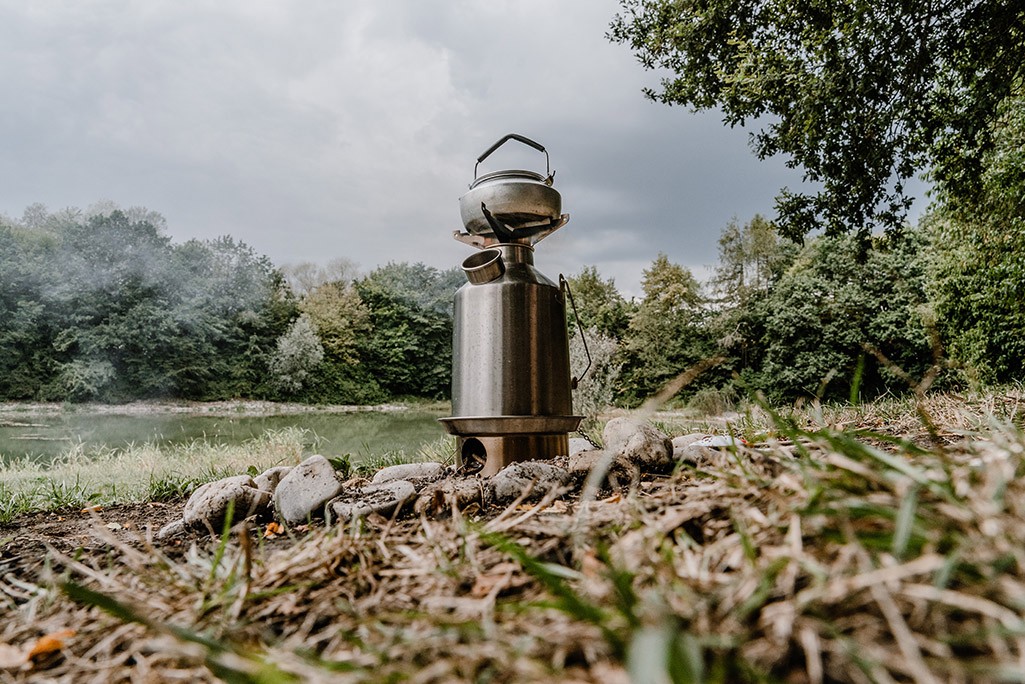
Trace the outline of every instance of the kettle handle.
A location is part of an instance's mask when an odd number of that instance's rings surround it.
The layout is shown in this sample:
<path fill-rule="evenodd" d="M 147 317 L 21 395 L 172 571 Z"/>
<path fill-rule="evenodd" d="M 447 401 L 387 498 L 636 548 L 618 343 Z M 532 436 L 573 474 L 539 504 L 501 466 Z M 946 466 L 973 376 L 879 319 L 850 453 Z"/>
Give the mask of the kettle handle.
<path fill-rule="evenodd" d="M 478 157 L 474 172 L 474 178 L 477 179 L 477 170 L 481 162 L 482 162 L 503 144 L 511 139 L 516 140 L 531 147 L 545 154 L 546 160 L 546 176 L 550 176 L 550 161 L 549 156 L 544 146 L 524 136 L 514 133 L 509 133 L 497 141 Z"/>

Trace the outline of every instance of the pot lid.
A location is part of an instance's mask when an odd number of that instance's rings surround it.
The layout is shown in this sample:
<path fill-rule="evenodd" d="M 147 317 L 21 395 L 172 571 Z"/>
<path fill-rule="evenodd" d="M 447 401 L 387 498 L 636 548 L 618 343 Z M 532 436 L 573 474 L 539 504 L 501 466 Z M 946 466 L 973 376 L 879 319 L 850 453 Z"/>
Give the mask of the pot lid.
<path fill-rule="evenodd" d="M 510 169 L 491 172 L 475 178 L 469 186 L 472 189 L 484 183 L 499 180 L 524 180 L 543 183 L 551 186 L 554 174 L 547 177 L 539 173 L 533 171 L 516 169 Z"/>

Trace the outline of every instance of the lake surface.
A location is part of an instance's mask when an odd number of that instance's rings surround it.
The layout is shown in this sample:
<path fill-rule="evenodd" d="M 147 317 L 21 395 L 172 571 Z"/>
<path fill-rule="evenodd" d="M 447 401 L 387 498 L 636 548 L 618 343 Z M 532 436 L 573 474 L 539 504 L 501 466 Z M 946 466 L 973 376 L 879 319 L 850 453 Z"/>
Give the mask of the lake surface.
<path fill-rule="evenodd" d="M 349 454 L 354 460 L 401 450 L 412 456 L 422 444 L 436 441 L 445 434 L 437 419 L 447 414 L 445 410 L 408 409 L 383 411 L 371 410 L 336 412 L 290 412 L 282 414 L 238 415 L 204 415 L 200 412 L 162 412 L 158 408 L 151 411 L 138 411 L 123 414 L 88 410 L 0 411 L 0 463 L 27 457 L 45 463 L 81 443 L 85 453 L 148 443 L 164 445 L 204 440 L 214 444 L 235 444 L 257 437 L 266 431 L 295 426 L 310 431 L 307 452 L 329 455 Z"/>

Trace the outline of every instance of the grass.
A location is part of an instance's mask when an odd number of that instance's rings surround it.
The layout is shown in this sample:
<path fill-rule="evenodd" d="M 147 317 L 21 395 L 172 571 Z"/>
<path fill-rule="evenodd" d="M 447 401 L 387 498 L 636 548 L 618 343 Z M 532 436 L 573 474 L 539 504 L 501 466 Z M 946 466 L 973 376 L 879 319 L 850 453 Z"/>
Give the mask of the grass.
<path fill-rule="evenodd" d="M 88 452 L 79 444 L 50 463 L 40 464 L 29 459 L 0 464 L 0 523 L 9 522 L 19 515 L 35 511 L 59 510 L 94 505 L 108 506 L 117 503 L 176 500 L 186 496 L 203 483 L 246 472 L 257 474 L 272 466 L 297 464 L 317 437 L 299 427 L 266 431 L 257 438 L 233 445 L 220 445 L 201 440 L 181 445 L 161 446 L 150 444 L 136 445 L 123 449 L 104 449 Z M 428 460 L 451 461 L 454 455 L 454 439 L 444 437 L 424 445 L 413 455 L 398 450 L 375 455 L 368 446 L 351 466 L 352 474 L 367 476 L 386 465 Z"/>
<path fill-rule="evenodd" d="M 146 501 L 167 501 L 186 494 L 199 484 L 223 477 L 246 472 L 249 467 L 261 470 L 277 465 L 298 462 L 311 438 L 307 431 L 296 428 L 268 432 L 258 438 L 235 445 L 218 445 L 200 441 L 175 446 L 137 445 L 122 449 L 87 452 L 80 446 L 73 448 L 51 463 L 42 466 L 28 459 L 0 464 L 0 522 L 7 522 L 22 513 L 96 505 Z"/>
<path fill-rule="evenodd" d="M 176 560 L 154 547 L 142 552 L 111 538 L 110 550 L 97 560 L 53 558 L 63 574 L 21 581 L 0 642 L 24 644 L 51 630 L 76 628 L 64 659 L 47 666 L 46 677 L 128 681 L 136 670 L 198 681 L 479 681 L 726 682 L 1025 681 L 1025 449 L 1019 391 L 966 397 L 930 396 L 922 406 L 902 400 L 849 407 L 814 406 L 781 412 L 757 403 L 727 424 L 658 416 L 673 435 L 704 429 L 742 433 L 752 445 L 719 452 L 591 502 L 573 498 L 432 520 L 403 520 L 316 530 L 281 547 L 261 547 L 248 536 L 225 532 L 213 546 Z"/>

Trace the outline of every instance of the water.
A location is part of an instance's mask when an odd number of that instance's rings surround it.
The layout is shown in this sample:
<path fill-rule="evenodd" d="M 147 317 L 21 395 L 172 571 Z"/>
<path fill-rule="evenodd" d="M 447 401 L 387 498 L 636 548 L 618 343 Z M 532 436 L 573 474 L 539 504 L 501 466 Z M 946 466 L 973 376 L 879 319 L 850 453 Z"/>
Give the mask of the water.
<path fill-rule="evenodd" d="M 271 415 L 204 415 L 200 413 L 138 412 L 123 414 L 87 411 L 0 412 L 0 462 L 26 458 L 45 463 L 81 443 L 86 454 L 96 450 L 119 449 L 146 443 L 165 445 L 203 440 L 215 444 L 235 444 L 257 437 L 267 431 L 293 426 L 303 428 L 312 432 L 307 452 L 329 455 L 349 454 L 355 461 L 363 457 L 401 450 L 411 455 L 423 444 L 435 441 L 445 433 L 436 420 L 446 414 L 443 410 L 406 409 L 397 411 L 312 412 Z"/>

